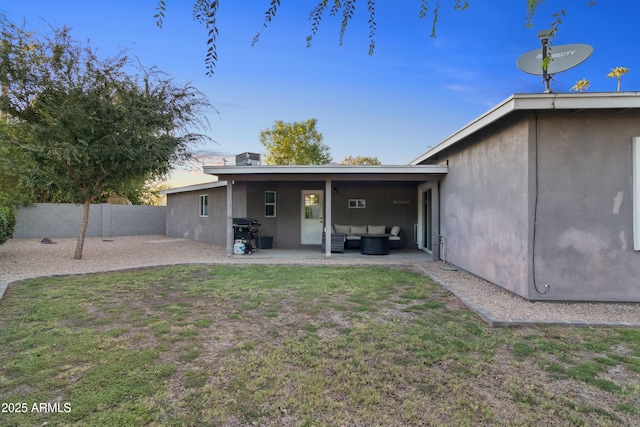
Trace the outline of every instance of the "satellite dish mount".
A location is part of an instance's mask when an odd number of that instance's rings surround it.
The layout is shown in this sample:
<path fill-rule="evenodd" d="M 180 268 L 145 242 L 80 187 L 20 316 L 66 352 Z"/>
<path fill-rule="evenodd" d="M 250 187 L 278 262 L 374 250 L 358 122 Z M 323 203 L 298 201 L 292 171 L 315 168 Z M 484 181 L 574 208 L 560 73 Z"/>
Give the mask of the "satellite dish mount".
<path fill-rule="evenodd" d="M 547 57 L 548 51 L 548 44 L 553 32 L 553 31 L 548 29 L 546 30 L 542 30 L 538 32 L 538 37 L 540 40 L 542 47 L 542 59 L 543 63 L 542 68 L 542 75 L 543 81 L 545 85 L 545 89 L 544 93 L 551 93 L 550 84 L 551 78 L 552 80 L 552 75 L 548 73 L 548 63 L 546 67 L 544 62 Z"/>
<path fill-rule="evenodd" d="M 545 85 L 545 93 L 551 93 L 550 82 L 555 74 L 561 72 L 568 70 L 578 65 L 586 60 L 593 53 L 593 47 L 583 44 L 554 45 L 552 52 L 549 45 L 549 41 L 553 35 L 553 30 L 544 30 L 537 33 L 542 46 L 542 50 L 536 49 L 526 53 L 519 57 L 516 64 L 520 70 L 526 73 L 536 75 L 540 75 Z"/>

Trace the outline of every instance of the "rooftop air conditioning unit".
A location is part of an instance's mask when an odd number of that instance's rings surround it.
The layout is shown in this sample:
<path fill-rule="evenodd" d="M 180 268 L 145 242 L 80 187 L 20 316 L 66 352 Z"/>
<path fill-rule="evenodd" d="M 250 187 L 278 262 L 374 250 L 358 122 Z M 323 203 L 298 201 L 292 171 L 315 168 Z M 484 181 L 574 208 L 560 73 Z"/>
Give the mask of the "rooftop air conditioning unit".
<path fill-rule="evenodd" d="M 251 153 L 247 152 L 236 155 L 236 166 L 253 166 L 261 164 L 260 158 L 260 154 L 256 153 Z"/>

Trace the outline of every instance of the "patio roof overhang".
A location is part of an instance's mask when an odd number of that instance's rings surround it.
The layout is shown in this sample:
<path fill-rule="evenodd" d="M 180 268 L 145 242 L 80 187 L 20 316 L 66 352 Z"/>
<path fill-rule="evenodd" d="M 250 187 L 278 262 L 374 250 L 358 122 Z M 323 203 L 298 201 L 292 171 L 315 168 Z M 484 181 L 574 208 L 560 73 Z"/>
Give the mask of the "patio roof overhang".
<path fill-rule="evenodd" d="M 217 176 L 219 180 L 234 181 L 339 181 L 414 181 L 419 182 L 428 180 L 431 175 L 443 175 L 447 173 L 448 167 L 444 165 L 408 165 L 392 166 L 380 165 L 364 166 L 342 165 L 305 165 L 265 166 L 203 166 L 204 173 Z"/>

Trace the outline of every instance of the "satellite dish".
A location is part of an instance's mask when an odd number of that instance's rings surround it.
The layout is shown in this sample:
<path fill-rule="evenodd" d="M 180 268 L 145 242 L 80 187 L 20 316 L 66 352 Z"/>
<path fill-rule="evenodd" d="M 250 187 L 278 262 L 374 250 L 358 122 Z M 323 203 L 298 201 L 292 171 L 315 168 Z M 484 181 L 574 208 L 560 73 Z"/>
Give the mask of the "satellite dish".
<path fill-rule="evenodd" d="M 552 58 L 548 65 L 547 74 L 551 75 L 568 70 L 578 65 L 586 60 L 593 53 L 593 47 L 586 44 L 569 44 L 565 45 L 558 45 L 549 47 L 549 53 Z M 536 75 L 543 75 L 542 62 L 543 53 L 541 49 L 537 49 L 526 53 L 517 59 L 517 65 L 520 70 L 526 73 Z"/>

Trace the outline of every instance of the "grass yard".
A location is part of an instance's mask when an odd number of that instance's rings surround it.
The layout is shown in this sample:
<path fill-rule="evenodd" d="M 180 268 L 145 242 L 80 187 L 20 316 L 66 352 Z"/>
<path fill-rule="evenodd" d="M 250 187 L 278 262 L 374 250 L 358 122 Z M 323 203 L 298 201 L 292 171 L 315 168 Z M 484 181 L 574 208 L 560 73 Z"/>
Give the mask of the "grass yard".
<path fill-rule="evenodd" d="M 15 426 L 262 425 L 268 426 L 415 425 L 565 425 L 604 426 L 637 425 L 640 418 L 640 329 L 537 327 L 504 329 L 488 327 L 456 299 L 419 273 L 399 268 L 270 266 L 205 266 L 199 265 L 141 269 L 122 272 L 37 279 L 12 285 L 0 304 L 0 426 Z"/>

